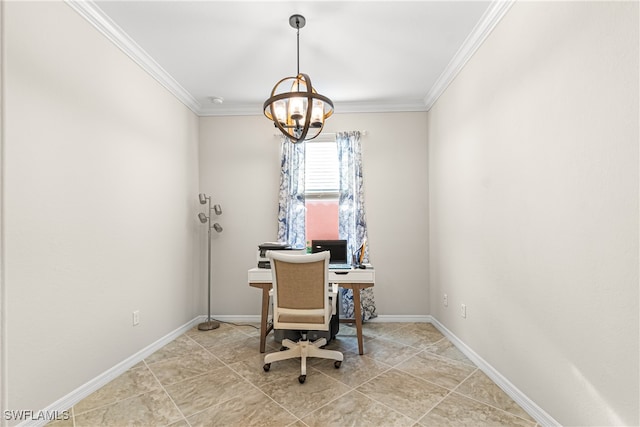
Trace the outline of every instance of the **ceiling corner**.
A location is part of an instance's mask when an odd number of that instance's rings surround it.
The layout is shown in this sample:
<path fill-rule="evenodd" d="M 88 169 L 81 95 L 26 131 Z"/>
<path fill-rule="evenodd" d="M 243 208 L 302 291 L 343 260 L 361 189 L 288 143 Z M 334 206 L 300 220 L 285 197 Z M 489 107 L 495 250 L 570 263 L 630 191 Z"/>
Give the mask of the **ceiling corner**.
<path fill-rule="evenodd" d="M 186 106 L 196 114 L 200 116 L 201 107 L 200 103 L 186 90 L 152 58 L 95 4 L 92 0 L 65 0 L 66 3 L 90 23 L 135 62 L 140 66 L 171 93 L 175 96 Z"/>
<path fill-rule="evenodd" d="M 434 104 L 482 44 L 500 21 L 516 0 L 493 0 L 478 23 L 463 43 L 445 69 L 436 81 L 424 99 L 427 111 L 431 109 Z"/>

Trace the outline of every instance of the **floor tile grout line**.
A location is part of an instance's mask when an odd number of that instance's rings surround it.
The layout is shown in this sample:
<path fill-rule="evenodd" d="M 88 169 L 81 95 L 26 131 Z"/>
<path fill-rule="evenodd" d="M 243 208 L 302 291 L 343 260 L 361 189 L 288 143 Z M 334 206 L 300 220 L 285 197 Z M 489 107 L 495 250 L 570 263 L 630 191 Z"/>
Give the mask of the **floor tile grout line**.
<path fill-rule="evenodd" d="M 421 353 L 426 351 L 426 349 L 422 349 L 417 353 L 402 361 L 394 365 L 389 365 L 385 363 L 389 368 L 381 372 L 377 375 L 362 383 L 358 387 L 354 389 L 368 398 L 391 409 L 396 412 L 408 417 L 416 422 L 423 418 L 453 392 L 453 389 L 449 389 L 441 385 L 404 371 L 398 367 L 412 358 L 417 356 Z M 416 379 L 427 383 L 447 391 L 444 397 L 441 399 L 424 414 L 416 419 L 405 414 L 396 409 L 381 402 L 363 393 L 356 389 L 374 380 L 385 373 L 395 369 Z M 477 367 L 457 385 L 454 389 L 457 387 L 477 370 Z M 375 359 L 374 360 L 381 362 Z"/>
<path fill-rule="evenodd" d="M 451 392 L 463 397 L 467 398 L 476 402 L 490 407 L 509 414 L 528 422 L 531 422 L 512 412 L 508 411 L 486 402 L 478 399 L 474 397 L 458 391 L 458 388 L 471 377 L 477 373 L 478 371 L 484 374 L 480 368 L 476 367 L 477 368 L 473 371 L 453 389 L 452 388 Z"/>
<path fill-rule="evenodd" d="M 471 396 L 467 395 L 455 390 L 452 390 L 451 393 L 466 398 L 475 402 L 491 408 L 510 415 L 532 424 L 535 425 L 538 423 L 534 420 L 529 420 L 522 417 L 514 413 L 496 406 Z"/>
<path fill-rule="evenodd" d="M 391 406 L 368 395 L 357 389 L 354 390 L 354 391 L 369 399 L 377 404 L 381 405 L 386 408 L 391 410 L 396 413 L 400 414 L 412 420 L 413 424 L 411 425 L 413 425 L 421 418 L 415 419 L 414 417 L 410 416 Z"/>
<path fill-rule="evenodd" d="M 450 392 L 457 388 L 462 382 L 466 380 L 469 376 L 465 376 L 463 380 L 462 380 L 455 386 L 451 388 L 448 387 L 441 384 L 439 384 L 431 380 L 423 378 L 410 372 L 408 372 L 402 369 L 397 366 L 393 367 L 401 372 L 406 374 L 412 377 L 438 387 L 446 390 Z M 475 368 L 472 372 L 472 373 L 475 372 Z"/>
<path fill-rule="evenodd" d="M 408 415 L 403 413 L 397 409 L 390 406 L 362 392 L 357 389 L 379 377 L 385 373 L 395 369 L 399 371 L 407 374 L 415 378 L 429 383 L 445 389 L 448 395 L 451 391 L 439 385 L 430 382 L 402 371 L 395 366 L 388 365 L 389 368 L 368 380 L 362 383 L 357 387 L 353 390 L 359 393 L 375 402 L 384 406 L 400 414 L 409 418 L 414 422 L 418 422 L 424 415 L 415 419 Z M 429 411 L 433 409 L 432 407 Z"/>
<path fill-rule="evenodd" d="M 171 386 L 181 383 L 188 380 L 192 380 L 196 378 L 210 374 L 213 370 L 221 369 L 225 367 L 229 369 L 235 374 L 251 385 L 254 385 L 241 375 L 228 364 L 212 352 L 209 347 L 205 347 L 204 345 L 193 338 L 185 332 L 184 336 L 186 336 L 203 350 L 205 351 L 221 363 L 223 366 L 218 367 L 210 371 L 204 372 L 200 374 L 169 384 Z M 223 404 L 231 400 L 236 396 L 231 397 L 194 413 L 189 416 L 191 417 L 212 408 Z M 183 416 L 188 425 L 191 426 L 187 418 L 178 407 L 178 409 Z M 177 404 L 171 399 L 175 406 L 177 407 Z M 165 393 L 169 394 L 166 390 L 165 388 Z M 234 328 L 236 326 L 230 326 Z"/>
<path fill-rule="evenodd" d="M 114 400 L 114 401 L 96 406 L 84 411 L 77 413 L 75 408 L 79 402 L 72 406 L 71 409 L 73 414 L 74 422 L 75 427 L 75 417 L 79 415 L 81 416 L 99 409 L 102 409 L 133 398 L 138 397 L 153 391 L 154 390 L 148 390 L 139 393 L 122 398 Z M 140 369 L 145 369 L 152 373 L 146 364 L 141 368 L 135 368 L 144 361 L 142 361 L 127 370 L 123 374 L 130 371 Z M 114 378 L 106 384 L 102 386 L 99 390 L 101 390 L 118 378 Z"/>
<path fill-rule="evenodd" d="M 398 371 L 408 375 L 418 380 L 429 384 L 436 387 L 443 389 L 447 392 L 443 398 L 441 399 L 431 408 L 424 414 L 416 419 L 416 421 L 423 418 L 425 416 L 439 404 L 449 395 L 454 391 L 446 387 L 423 378 L 417 376 L 408 372 L 403 371 L 396 366 L 392 366 L 389 370 L 394 369 Z M 396 412 L 400 412 L 397 409 Z M 376 378 L 377 376 L 373 378 L 372 379 Z M 465 377 L 465 379 L 467 378 L 469 377 Z"/>
<path fill-rule="evenodd" d="M 243 380 L 252 386 L 272 401 L 286 411 L 292 415 L 297 420 L 299 420 L 299 417 L 298 417 L 278 402 L 274 399 L 257 385 L 251 381 L 247 378 L 246 378 L 230 366 L 227 367 L 232 370 L 235 374 L 242 378 Z M 274 378 L 272 381 L 275 380 Z"/>
<path fill-rule="evenodd" d="M 350 389 L 345 392 L 337 396 L 336 396 L 331 400 L 321 405 L 305 415 L 305 417 L 311 416 L 313 413 L 318 411 L 326 406 L 335 404 L 335 402 L 339 400 L 349 393 L 356 391 L 355 388 L 347 386 Z M 307 425 L 302 419 L 298 417 L 299 421 L 303 422 L 306 426 Z M 321 373 L 325 375 L 327 375 L 322 372 Z M 330 377 L 332 379 L 336 381 L 338 380 L 336 380 Z"/>
<path fill-rule="evenodd" d="M 476 367 L 473 371 L 466 376 L 457 386 L 450 390 L 453 392 L 455 392 L 461 385 L 475 374 L 475 373 L 480 369 Z M 463 393 L 458 393 L 461 394 Z"/>
<path fill-rule="evenodd" d="M 385 333 L 376 334 L 376 338 L 380 338 L 397 343 L 402 345 L 411 347 L 419 349 L 422 349 L 422 347 L 416 347 L 410 344 L 406 344 L 405 342 L 399 341 L 393 338 L 394 333 L 400 330 L 410 328 L 415 323 L 409 323 L 403 326 L 392 330 Z M 444 335 L 438 331 L 434 328 L 434 332 L 435 332 L 442 337 L 428 345 L 432 345 L 445 339 Z M 417 333 L 419 334 L 419 330 Z"/>
<path fill-rule="evenodd" d="M 433 356 L 437 358 L 446 362 L 451 362 L 452 364 L 465 366 L 468 367 L 477 368 L 477 366 L 476 365 L 463 362 L 456 359 L 433 352 L 425 348 L 422 352 L 428 353 Z"/>
<path fill-rule="evenodd" d="M 179 354 L 174 356 L 168 357 L 152 362 L 148 362 L 146 357 L 144 360 L 148 367 L 151 365 L 153 365 L 182 357 L 188 356 L 192 353 L 187 353 L 183 354 Z M 186 339 L 188 339 L 195 344 L 200 346 L 202 349 L 206 349 L 186 333 L 182 334 L 175 339 L 168 344 L 170 344 L 183 337 Z M 157 351 L 162 351 L 165 347 Z M 154 353 L 155 354 L 158 352 Z"/>
<path fill-rule="evenodd" d="M 448 397 L 452 395 L 457 388 L 474 374 L 478 369 L 476 366 L 471 372 L 454 387 L 451 389 L 447 389 L 448 393 L 437 403 L 424 414 L 423 415 L 423 416 L 419 418 L 417 422 L 425 417 L 439 405 Z"/>
<path fill-rule="evenodd" d="M 101 409 L 132 399 L 146 394 L 155 391 L 152 389 L 123 398 L 114 400 L 114 401 L 94 407 L 88 410 L 75 414 L 74 410 L 74 417 L 84 415 L 95 411 Z M 77 404 L 72 407 L 73 409 Z M 109 384 L 108 382 L 105 386 Z"/>
<path fill-rule="evenodd" d="M 161 388 L 173 404 L 183 418 L 187 425 L 191 427 L 191 425 L 187 418 L 179 407 L 164 386 L 151 369 L 147 363 L 143 358 L 143 362 L 147 368 L 151 373 L 156 381 L 157 381 Z M 174 421 L 168 424 L 174 423 L 173 422 L 177 422 L 179 420 L 175 420 L 176 421 Z"/>
<path fill-rule="evenodd" d="M 519 415 L 461 392 L 461 386 L 481 369 L 474 365 L 446 355 L 437 353 L 438 345 L 448 340 L 445 336 L 441 338 L 426 345 L 421 342 L 416 342 L 411 345 L 404 342 L 391 339 L 393 332 L 410 329 L 412 322 L 398 327 L 394 327 L 392 331 L 385 331 L 384 327 L 375 330 L 374 336 L 366 336 L 367 340 L 393 343 L 404 348 L 411 348 L 417 352 L 399 361 L 392 365 L 369 354 L 360 355 L 356 357 L 366 357 L 385 369 L 368 379 L 353 386 L 333 377 L 320 365 L 309 365 L 310 369 L 326 376 L 348 388 L 338 396 L 331 396 L 332 400 L 312 409 L 304 417 L 311 415 L 328 405 L 334 405 L 337 400 L 354 391 L 376 403 L 417 423 L 424 418 L 444 401 L 455 396 L 468 399 L 481 405 L 523 421 L 537 427 L 535 421 L 529 416 Z M 359 388 L 394 369 L 399 371 L 416 379 L 444 389 L 448 392 L 422 415 L 415 419 L 392 407 L 367 395 L 359 390 Z M 148 370 L 162 390 L 169 398 L 187 425 L 191 426 L 190 422 L 167 391 L 167 387 L 189 380 L 198 378 L 225 367 L 256 389 L 279 407 L 291 415 L 294 420 L 289 427 L 299 424 L 307 426 L 300 417 L 294 414 L 261 389 L 259 385 L 251 380 L 252 376 L 245 377 L 236 370 L 239 366 L 234 367 L 230 366 L 239 360 L 245 359 L 249 362 L 248 357 L 243 357 L 228 363 L 214 353 L 217 346 L 207 347 L 193 337 L 192 329 L 182 335 L 187 342 L 197 344 L 196 351 L 203 350 L 215 360 L 219 361 L 221 365 L 215 368 L 202 373 L 176 382 L 165 387 L 151 367 L 157 363 L 171 360 L 188 355 L 178 355 L 161 359 L 150 364 L 145 358 L 140 366 Z M 421 357 L 423 354 L 447 364 L 473 368 L 469 374 L 453 388 L 449 388 L 401 369 L 400 366 L 415 357 Z M 106 405 L 102 405 L 81 413 L 81 415 L 125 401 L 154 391 L 155 389 L 116 400 Z M 229 329 L 233 334 L 237 334 L 237 338 L 244 341 L 248 338 L 258 338 L 254 335 L 250 335 L 236 325 L 229 325 Z M 345 347 L 337 350 L 346 352 L 350 351 L 355 352 L 355 345 L 349 346 L 356 336 L 346 335 L 344 341 Z M 208 407 L 189 416 L 192 416 L 223 404 L 236 397 L 231 397 Z M 73 426 L 77 426 L 76 417 L 77 419 L 75 405 L 70 408 L 72 413 Z M 229 338 L 228 343 L 234 346 L 235 336 L 225 334 L 225 338 Z M 237 350 L 248 351 L 245 345 L 240 345 Z M 515 402 L 515 409 L 520 406 Z M 273 348 L 269 347 L 268 352 Z M 172 422 L 179 422 L 178 419 Z M 421 347 L 416 347 L 417 343 Z M 226 345 L 226 342 L 220 345 Z"/>
<path fill-rule="evenodd" d="M 284 410 L 293 416 L 297 421 L 301 421 L 299 418 L 285 407 L 279 403 L 265 392 L 256 384 L 246 378 L 224 361 L 211 352 L 207 347 L 202 346 L 202 344 L 198 343 L 199 345 L 223 363 L 225 367 L 226 367 L 260 392 Z M 196 413 L 200 413 L 214 406 L 217 406 L 232 399 L 231 398 L 224 401 L 198 412 Z M 295 425 L 295 422 L 291 423 Z"/>
<path fill-rule="evenodd" d="M 219 369 L 227 365 L 222 360 L 212 353 L 206 348 L 202 346 L 196 342 L 201 348 L 201 349 L 205 351 L 216 360 L 224 366 L 219 366 L 209 370 L 203 372 L 180 380 L 172 383 L 166 384 L 167 386 L 171 386 L 206 375 L 207 375 L 216 370 Z M 153 371 L 152 367 L 145 361 L 144 361 L 148 368 L 164 389 L 164 384 L 162 384 Z M 156 365 L 156 362 L 150 364 L 152 365 Z M 172 358 L 170 359 L 164 359 L 167 360 L 176 359 Z M 182 355 L 178 357 L 183 357 Z"/>
<path fill-rule="evenodd" d="M 144 395 L 151 393 L 155 391 L 160 391 L 157 389 L 152 389 L 133 395 L 125 397 L 127 398 L 119 399 L 115 400 L 109 403 L 94 407 L 86 411 L 81 412 L 77 414 L 73 410 L 74 416 L 73 414 L 74 422 L 74 427 L 76 424 L 75 420 L 78 416 L 82 416 L 93 412 L 99 410 L 112 406 L 114 406 L 120 403 L 137 398 Z M 164 390 L 161 384 L 160 389 Z M 153 372 L 150 372 L 154 377 Z"/>
<path fill-rule="evenodd" d="M 432 411 L 437 407 L 453 393 L 453 391 L 452 390 L 448 390 L 448 393 L 444 396 L 424 414 L 419 418 L 418 419 L 416 422 L 419 423 L 419 421 L 423 419 Z"/>

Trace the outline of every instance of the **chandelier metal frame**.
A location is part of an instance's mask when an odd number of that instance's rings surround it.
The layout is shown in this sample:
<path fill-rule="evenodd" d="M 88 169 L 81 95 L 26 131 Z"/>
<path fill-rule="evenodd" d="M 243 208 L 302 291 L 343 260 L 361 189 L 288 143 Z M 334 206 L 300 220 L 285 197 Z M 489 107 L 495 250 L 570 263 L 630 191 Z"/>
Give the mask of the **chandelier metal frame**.
<path fill-rule="evenodd" d="M 263 107 L 265 116 L 270 119 L 279 130 L 294 143 L 313 139 L 321 133 L 326 119 L 333 115 L 334 103 L 327 97 L 318 93 L 312 85 L 309 75 L 300 72 L 300 53 L 299 30 L 305 26 L 306 20 L 302 15 L 294 14 L 289 19 L 290 26 L 297 30 L 297 75 L 293 77 L 286 77 L 277 82 L 272 91 L 270 98 L 265 101 Z M 280 86 L 285 84 L 291 81 L 291 89 L 287 92 L 279 92 Z M 294 110 L 291 103 L 299 99 L 301 110 Z M 310 128 L 316 133 L 308 137 Z M 303 106 L 306 99 L 306 108 Z"/>

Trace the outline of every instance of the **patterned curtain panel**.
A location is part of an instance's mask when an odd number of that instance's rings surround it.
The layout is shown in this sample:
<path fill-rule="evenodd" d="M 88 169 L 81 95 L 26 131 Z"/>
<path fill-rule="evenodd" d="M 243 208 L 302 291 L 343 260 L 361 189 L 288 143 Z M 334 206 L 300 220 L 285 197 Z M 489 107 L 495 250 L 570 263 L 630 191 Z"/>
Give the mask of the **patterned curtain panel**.
<path fill-rule="evenodd" d="M 284 136 L 281 141 L 281 170 L 279 194 L 278 223 L 278 241 L 290 243 L 292 247 L 301 249 L 305 247 L 305 151 L 305 143 L 292 143 Z"/>
<path fill-rule="evenodd" d="M 341 132 L 336 135 L 336 140 L 338 152 L 340 194 L 339 199 L 339 238 L 348 240 L 348 253 L 353 254 L 367 239 L 366 219 L 364 205 L 361 141 L 361 133 L 355 130 L 350 132 Z M 361 300 L 363 321 L 377 316 L 372 287 L 361 291 Z M 341 296 L 342 306 L 344 315 L 349 318 L 354 318 L 353 295 L 351 290 L 341 289 Z M 368 244 L 365 248 L 364 262 L 368 263 Z"/>

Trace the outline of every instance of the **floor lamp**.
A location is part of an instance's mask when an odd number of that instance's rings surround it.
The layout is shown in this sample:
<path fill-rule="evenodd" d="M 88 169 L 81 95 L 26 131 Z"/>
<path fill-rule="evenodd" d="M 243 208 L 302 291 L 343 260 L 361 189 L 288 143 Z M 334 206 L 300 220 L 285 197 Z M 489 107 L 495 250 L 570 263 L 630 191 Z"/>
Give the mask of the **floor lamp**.
<path fill-rule="evenodd" d="M 221 324 L 219 322 L 212 320 L 211 315 L 211 231 L 212 227 L 218 234 L 224 230 L 218 223 L 212 223 L 211 219 L 212 217 L 212 211 L 217 215 L 221 215 L 222 211 L 221 206 L 218 204 L 211 206 L 211 197 L 207 196 L 203 193 L 199 193 L 199 198 L 200 204 L 208 204 L 209 216 L 199 212 L 198 217 L 201 223 L 205 224 L 208 223 L 207 227 L 208 231 L 208 300 L 208 312 L 207 321 L 199 324 L 198 329 L 202 331 L 206 331 L 218 328 Z"/>

